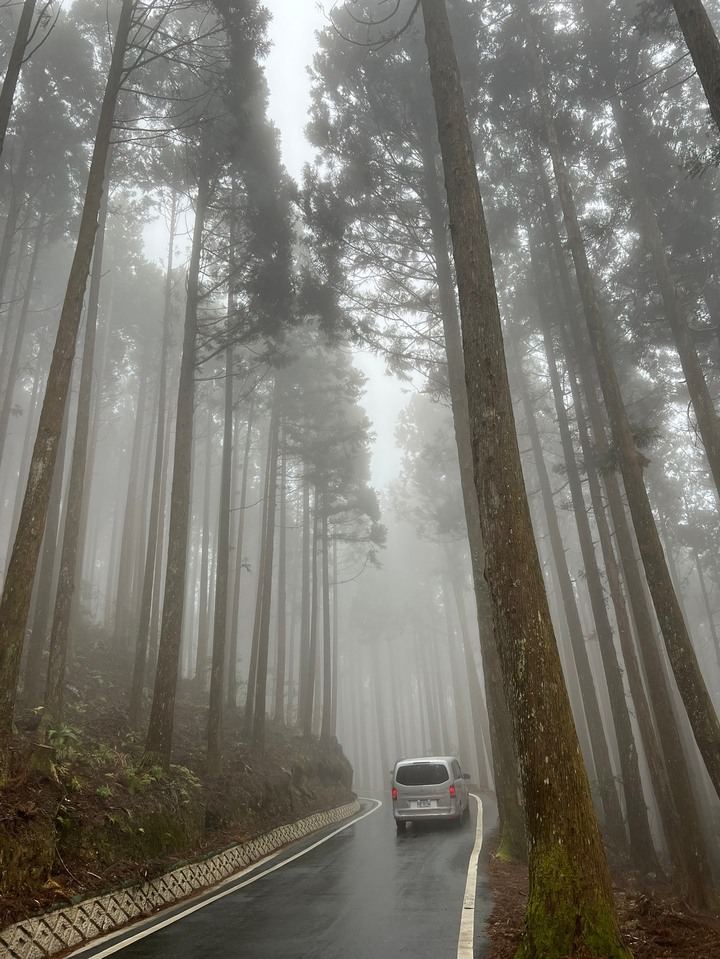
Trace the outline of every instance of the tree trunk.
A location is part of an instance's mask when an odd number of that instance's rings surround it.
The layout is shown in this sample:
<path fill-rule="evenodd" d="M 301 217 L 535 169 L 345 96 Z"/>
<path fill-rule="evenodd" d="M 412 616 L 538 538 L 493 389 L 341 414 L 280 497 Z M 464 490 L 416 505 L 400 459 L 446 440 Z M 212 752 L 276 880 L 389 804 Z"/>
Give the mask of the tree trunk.
<path fill-rule="evenodd" d="M 140 465 L 147 401 L 149 355 L 147 351 L 143 351 L 139 374 L 138 395 L 127 488 L 122 524 L 122 532 L 118 562 L 117 590 L 115 608 L 114 643 L 116 650 L 124 655 L 130 651 L 134 618 L 133 587 L 138 535 L 138 506 L 140 479 Z"/>
<path fill-rule="evenodd" d="M 239 624 L 240 588 L 241 584 L 243 560 L 245 514 L 250 463 L 250 452 L 252 440 L 252 431 L 254 406 L 251 402 L 248 410 L 247 427 L 244 454 L 240 499 L 238 510 L 238 523 L 235 553 L 235 572 L 233 590 L 233 598 L 228 669 L 228 682 L 227 686 L 228 708 L 235 709 L 237 705 L 237 659 Z"/>
<path fill-rule="evenodd" d="M 720 43 L 704 6 L 701 0 L 672 0 L 678 21 L 706 96 L 713 118 L 720 131 Z"/>
<path fill-rule="evenodd" d="M 423 163 L 423 176 L 427 199 L 448 371 L 448 379 L 469 548 L 484 674 L 485 690 L 492 744 L 493 769 L 500 824 L 500 856 L 525 861 L 526 851 L 522 809 L 520 804 L 516 761 L 510 734 L 510 721 L 504 695 L 487 583 L 484 574 L 484 550 L 477 497 L 474 485 L 469 416 L 460 325 L 448 247 L 447 212 L 440 190 L 435 160 L 437 134 L 420 114 L 418 124 Z"/>
<path fill-rule="evenodd" d="M 627 111 L 614 96 L 611 101 L 626 160 L 629 184 L 631 188 L 635 207 L 638 214 L 644 243 L 651 257 L 656 274 L 666 316 L 672 332 L 687 385 L 690 398 L 715 485 L 717 497 L 720 501 L 720 423 L 695 347 L 684 310 L 670 271 L 665 242 L 646 190 L 637 152 L 638 138 Z"/>
<path fill-rule="evenodd" d="M 287 624 L 286 605 L 286 564 L 287 542 L 287 457 L 283 449 L 281 464 L 280 511 L 279 519 L 280 527 L 278 549 L 278 589 L 277 612 L 277 646 L 274 714 L 274 721 L 278 723 L 285 723 L 285 687 L 286 665 L 286 628 Z"/>
<path fill-rule="evenodd" d="M 48 626 L 52 601 L 56 592 L 56 572 L 65 462 L 68 441 L 70 404 L 68 403 L 65 411 L 51 489 L 47 520 L 43 537 L 42 554 L 34 588 L 36 598 L 24 675 L 24 698 L 27 705 L 33 707 L 41 705 L 44 694 L 43 680 L 47 673 L 43 666 L 43 657 L 48 637 Z"/>
<path fill-rule="evenodd" d="M 298 711 L 297 724 L 304 729 L 304 711 L 307 699 L 308 660 L 309 654 L 310 608 L 310 485 L 306 474 L 303 479 L 301 565 L 302 569 L 301 576 L 300 642 L 298 693 Z"/>
<path fill-rule="evenodd" d="M 36 4 L 36 0 L 24 0 L 23 7 L 0 94 L 0 157 L 2 153 L 20 72 L 25 58 L 25 54 L 29 39 Z"/>
<path fill-rule="evenodd" d="M 163 467 L 164 457 L 166 414 L 167 369 L 172 313 L 172 273 L 177 211 L 177 194 L 173 193 L 170 221 L 170 231 L 165 282 L 163 328 L 160 361 L 160 374 L 157 405 L 157 423 L 148 532 L 144 564 L 143 581 L 137 637 L 135 647 L 132 682 L 128 712 L 129 723 L 132 729 L 138 729 L 146 676 L 153 592 L 159 585 L 155 578 L 155 564 L 160 536 L 160 504 L 164 473 Z"/>
<path fill-rule="evenodd" d="M 486 558 L 486 575 L 492 599 L 497 643 L 523 788 L 529 849 L 530 891 L 522 949 L 525 955 L 561 955 L 585 948 L 592 956 L 629 957 L 628 951 L 621 945 L 608 870 L 579 748 L 554 636 L 524 488 L 503 348 L 501 325 L 483 210 L 457 64 L 444 0 L 422 0 L 431 76 L 444 167 L 460 305 L 475 473 Z"/>
<path fill-rule="evenodd" d="M 222 774 L 222 729 L 225 676 L 230 540 L 230 499 L 233 435 L 233 377 L 234 361 L 232 340 L 229 339 L 225 352 L 225 401 L 218 532 L 212 653 L 208 719 L 208 738 L 206 768 L 208 776 L 216 778 Z M 234 275 L 231 268 L 229 275 Z"/>
<path fill-rule="evenodd" d="M 481 777 L 484 767 L 486 780 L 491 768 L 495 769 L 498 765 L 497 760 L 491 765 L 492 757 L 489 752 L 485 734 L 483 718 L 483 700 L 478 673 L 471 647 L 462 585 L 455 565 L 446 546 L 447 565 L 450 572 L 450 582 L 452 587 L 460 628 L 459 640 L 464 662 L 470 698 L 470 710 L 472 719 L 477 761 Z M 519 859 L 524 862 L 527 857 L 524 826 L 518 836 L 514 830 L 512 847 L 504 846 L 506 838 L 502 835 L 499 855 L 506 859 Z M 512 799 L 512 803 L 522 810 L 519 800 L 519 785 Z M 498 792 L 497 782 L 495 783 L 496 795 Z M 516 763 L 512 754 L 512 763 Z"/>
<path fill-rule="evenodd" d="M 271 600 L 272 594 L 272 578 L 277 490 L 278 446 L 280 410 L 279 375 L 275 384 L 269 433 L 267 498 L 266 518 L 264 532 L 265 546 L 263 566 L 260 574 L 263 581 L 261 615 L 259 636 L 254 707 L 253 746 L 264 751 L 266 734 L 267 686 Z"/>
<path fill-rule="evenodd" d="M 14 390 L 19 370 L 29 311 L 39 254 L 44 237 L 48 200 L 46 195 L 36 232 L 34 245 L 25 283 L 25 293 L 19 318 L 7 375 L 7 384 L 2 395 L 2 406 L 0 410 L 0 464 L 2 462 L 9 423 L 13 402 Z"/>
<path fill-rule="evenodd" d="M 204 462 L 203 505 L 201 539 L 201 557 L 199 595 L 198 600 L 199 606 L 197 632 L 197 641 L 194 677 L 194 682 L 197 693 L 202 698 L 208 686 L 209 662 L 208 654 L 209 644 L 210 592 L 210 512 L 211 490 L 212 440 L 213 417 L 209 407 L 207 411 Z"/>
<path fill-rule="evenodd" d="M 18 529 L 0 603 L 0 779 L 6 774 L 20 659 L 33 582 L 39 555 L 58 445 L 69 385 L 82 306 L 93 250 L 114 113 L 122 77 L 124 59 L 135 0 L 123 0 L 93 151 L 77 243 L 62 310 Z"/>
<path fill-rule="evenodd" d="M 655 635 L 655 631 L 625 512 L 620 486 L 614 473 L 606 473 L 605 484 L 614 528 L 647 680 L 647 687 L 659 733 L 658 741 L 665 759 L 668 780 L 676 811 L 683 810 L 678 822 L 672 810 L 666 806 L 666 829 L 672 833 L 677 822 L 678 847 L 682 863 L 676 875 L 687 883 L 688 897 L 699 907 L 711 908 L 714 896 L 709 862 L 687 764 Z M 561 240 L 555 223 L 549 187 L 543 166 L 537 166 L 547 220 L 551 225 L 551 235 L 545 239 L 549 250 L 552 246 L 559 274 L 566 313 L 570 321 L 576 359 L 580 362 L 596 448 L 600 457 L 609 455 L 603 412 L 595 391 L 593 372 L 580 326 Z M 642 700 L 638 694 L 633 696 L 639 719 Z M 647 761 L 652 761 L 649 737 L 645 742 Z M 630 680 L 631 657 L 625 652 L 625 661 Z M 656 796 L 660 802 L 661 790 L 656 788 Z"/>
<path fill-rule="evenodd" d="M 148 732 L 143 763 L 147 765 L 159 764 L 165 769 L 169 767 L 172 743 L 173 717 L 181 643 L 190 502 L 196 338 L 199 294 L 199 278 L 204 222 L 210 190 L 209 174 L 204 170 L 199 182 L 191 254 L 188 270 L 186 310 L 177 407 L 167 566 L 157 667 Z"/>
<path fill-rule="evenodd" d="M 612 631 L 605 603 L 605 598 L 587 514 L 557 368 L 550 321 L 542 291 L 540 272 L 535 245 L 531 239 L 531 258 L 538 302 L 541 314 L 545 348 L 568 477 L 579 535 L 597 635 L 607 684 L 618 747 L 633 861 L 641 870 L 658 873 L 660 869 L 652 839 L 640 774 L 638 756 Z M 619 631 L 628 619 L 621 593 L 618 589 L 612 591 L 613 582 L 619 587 L 615 565 L 615 558 L 606 518 L 600 484 L 594 468 L 594 453 L 587 440 L 581 397 L 575 393 L 574 404 L 593 508 L 607 575 L 611 588 Z M 625 644 L 621 643 L 624 649 L 631 641 L 628 634 Z"/>
<path fill-rule="evenodd" d="M 536 87 L 582 301 L 587 327 L 635 530 L 651 594 L 677 684 L 691 723 L 696 740 L 716 792 L 720 795 L 720 724 L 703 679 L 666 562 L 644 481 L 643 470 L 647 462 L 637 449 L 624 405 L 580 228 L 573 194 L 554 122 L 542 65 L 534 37 L 529 32 L 529 47 L 536 78 Z"/>
<path fill-rule="evenodd" d="M 256 685 L 262 612 L 263 591 L 265 584 L 263 573 L 265 566 L 265 552 L 267 544 L 266 533 L 267 518 L 266 514 L 269 495 L 270 458 L 270 424 L 268 424 L 268 448 L 265 461 L 265 472 L 259 487 L 263 490 L 261 514 L 258 536 L 259 554 L 257 566 L 258 575 L 251 647 L 243 722 L 243 735 L 246 742 L 252 742 L 254 733 Z"/>
<path fill-rule="evenodd" d="M 329 745 L 331 734 L 332 694 L 332 645 L 330 611 L 329 552 L 328 511 L 329 506 L 327 492 L 323 497 L 323 513 L 321 542 L 322 556 L 322 587 L 323 613 L 323 697 L 322 720 L 320 737 L 323 744 Z"/>
<path fill-rule="evenodd" d="M 310 605 L 310 613 L 307 654 L 305 666 L 304 697 L 302 712 L 302 729 L 305 737 L 309 739 L 312 731 L 313 710 L 315 699 L 317 643 L 317 619 L 318 567 L 317 556 L 318 546 L 319 508 L 317 491 L 315 491 L 314 501 L 312 538 L 310 546 L 311 552 L 311 570 L 309 595 Z"/>
<path fill-rule="evenodd" d="M 67 493 L 58 585 L 50 636 L 49 657 L 43 722 L 58 723 L 62 717 L 65 673 L 71 608 L 76 585 L 77 551 L 86 469 L 94 368 L 97 314 L 108 204 L 108 189 L 103 194 L 99 215 L 89 295 L 75 430 L 70 474 Z M 105 174 L 106 180 L 109 173 L 110 158 Z"/>
<path fill-rule="evenodd" d="M 517 351 L 514 358 L 517 368 L 522 401 L 529 432 L 562 599 L 575 666 L 579 678 L 582 702 L 586 717 L 594 764 L 598 775 L 598 789 L 605 815 L 605 834 L 616 848 L 622 851 L 627 850 L 627 838 L 613 773 L 608 742 L 603 726 L 599 701 L 566 557 L 534 413 Z M 567 473 L 596 632 L 599 637 L 603 631 L 605 641 L 613 642 L 594 545 L 565 411 L 557 371 L 550 366 L 550 374 Z"/>
<path fill-rule="evenodd" d="M 693 549 L 693 557 L 698 578 L 708 623 L 711 638 L 719 671 L 720 669 L 720 640 L 715 623 L 713 610 L 711 605 L 699 556 L 696 549 Z"/>

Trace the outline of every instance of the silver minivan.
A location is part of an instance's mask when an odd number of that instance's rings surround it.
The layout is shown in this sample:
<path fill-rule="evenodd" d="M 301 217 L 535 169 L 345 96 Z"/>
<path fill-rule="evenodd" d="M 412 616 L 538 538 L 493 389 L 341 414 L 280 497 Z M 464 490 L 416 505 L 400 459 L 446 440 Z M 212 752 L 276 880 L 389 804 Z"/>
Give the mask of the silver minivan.
<path fill-rule="evenodd" d="M 427 820 L 453 820 L 459 825 L 469 820 L 469 792 L 467 782 L 471 776 L 462 772 L 459 761 L 456 757 L 440 756 L 398 760 L 393 769 L 391 786 L 393 811 L 398 833 L 403 833 L 407 822 Z"/>

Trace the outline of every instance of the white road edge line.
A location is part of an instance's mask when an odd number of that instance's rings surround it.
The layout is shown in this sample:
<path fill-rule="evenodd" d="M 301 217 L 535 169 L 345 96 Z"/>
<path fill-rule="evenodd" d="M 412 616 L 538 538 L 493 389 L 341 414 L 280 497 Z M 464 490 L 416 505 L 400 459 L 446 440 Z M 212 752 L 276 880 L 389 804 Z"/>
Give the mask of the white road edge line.
<path fill-rule="evenodd" d="M 475 842 L 469 861 L 467 878 L 463 902 L 457 953 L 457 959 L 473 959 L 475 906 L 477 875 L 477 867 L 483 840 L 483 808 L 482 801 L 475 795 L 471 794 L 478 806 Z"/>
<path fill-rule="evenodd" d="M 150 935 L 219 900 L 258 880 L 308 853 L 343 831 L 376 811 L 383 805 L 381 800 L 367 800 L 374 803 L 373 807 L 361 815 L 353 818 L 326 836 L 288 858 L 271 866 L 243 881 L 237 882 L 239 873 L 221 883 L 230 887 L 199 903 L 193 905 L 161 922 L 153 923 L 148 927 L 139 930 L 135 934 L 119 940 L 93 956 L 93 959 L 103 959 Z M 106 937 L 100 937 L 68 954 L 68 957 L 80 956 L 101 946 L 104 940 L 116 937 L 122 933 L 118 930 Z M 264 863 L 269 862 L 281 855 L 282 849 L 252 864 L 249 868 L 257 869 Z M 202 896 L 202 890 L 197 893 Z"/>

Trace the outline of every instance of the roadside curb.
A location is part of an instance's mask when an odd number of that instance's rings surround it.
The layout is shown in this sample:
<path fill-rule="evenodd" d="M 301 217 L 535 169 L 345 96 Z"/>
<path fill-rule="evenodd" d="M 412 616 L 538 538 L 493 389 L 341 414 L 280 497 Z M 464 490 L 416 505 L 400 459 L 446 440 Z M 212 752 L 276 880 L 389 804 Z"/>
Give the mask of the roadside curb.
<path fill-rule="evenodd" d="M 14 924 L 0 931 L 0 955 L 9 959 L 45 959 L 118 929 L 138 919 L 144 918 L 196 892 L 218 884 L 280 848 L 327 826 L 355 815 L 360 810 L 360 802 L 355 801 L 276 828 L 270 832 L 245 843 L 238 844 L 202 860 L 184 864 L 155 879 L 99 896 L 91 897 L 69 907 L 57 909 Z"/>

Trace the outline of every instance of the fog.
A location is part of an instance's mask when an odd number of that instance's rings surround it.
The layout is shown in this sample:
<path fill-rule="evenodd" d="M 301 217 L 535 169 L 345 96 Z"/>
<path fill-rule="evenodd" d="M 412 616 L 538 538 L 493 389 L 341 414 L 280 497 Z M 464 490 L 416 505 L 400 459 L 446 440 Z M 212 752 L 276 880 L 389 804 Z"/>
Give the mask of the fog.
<path fill-rule="evenodd" d="M 38 709 L 48 727 L 75 723 L 73 685 L 88 673 L 119 690 L 118 718 L 162 765 L 173 756 L 173 706 L 190 701 L 208 725 L 207 777 L 224 769 L 223 717 L 234 716 L 261 755 L 269 728 L 284 725 L 342 747 L 353 767 L 355 791 L 387 794 L 393 763 L 402 756 L 457 755 L 479 789 L 501 797 L 499 752 L 509 757 L 510 795 L 533 802 L 529 693 L 569 700 L 596 816 L 607 843 L 637 858 L 641 834 L 670 874 L 690 868 L 667 833 L 690 802 L 686 841 L 701 851 L 705 875 L 720 876 L 720 563 L 718 558 L 720 342 L 717 207 L 718 128 L 679 27 L 664 5 L 621 0 L 602 24 L 591 2 L 448 4 L 490 244 L 505 349 L 472 362 L 457 247 L 453 256 L 443 165 L 420 10 L 404 0 L 384 23 L 374 2 L 313 8 L 280 0 L 258 3 L 75 3 L 44 7 L 11 96 L 0 162 L 0 568 L 4 584 L 1 646 L 5 749 L 14 718 Z M 504 428 L 500 452 L 517 445 L 535 546 L 492 520 L 512 480 L 482 438 Z M 536 553 L 555 635 L 546 676 L 518 667 L 524 646 L 537 649 L 535 587 L 510 572 L 509 556 Z M 22 5 L 0 6 L 0 62 L 7 94 Z M 506 367 L 513 417 L 474 402 L 482 380 L 500 395 Z M 704 4 L 717 27 L 717 4 Z"/>

